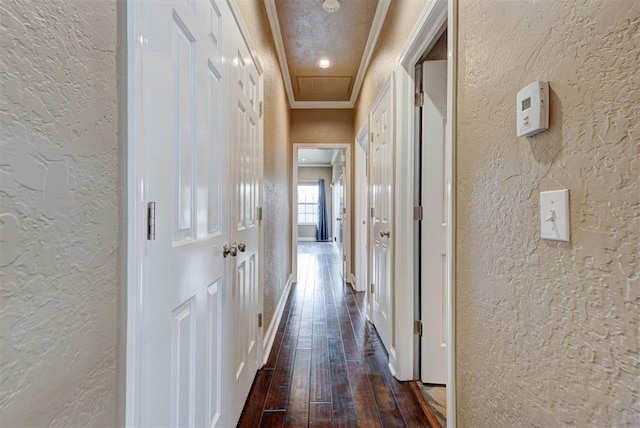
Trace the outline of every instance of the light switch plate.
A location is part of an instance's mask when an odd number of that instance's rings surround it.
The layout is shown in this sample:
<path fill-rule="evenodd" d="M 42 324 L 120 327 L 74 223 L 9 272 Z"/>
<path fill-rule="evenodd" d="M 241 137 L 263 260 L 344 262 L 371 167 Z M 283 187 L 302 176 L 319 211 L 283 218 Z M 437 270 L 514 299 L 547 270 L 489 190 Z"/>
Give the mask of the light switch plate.
<path fill-rule="evenodd" d="M 569 189 L 562 190 L 550 191 L 540 193 L 540 212 L 541 234 L 542 239 L 570 242 L 570 220 L 569 197 Z"/>

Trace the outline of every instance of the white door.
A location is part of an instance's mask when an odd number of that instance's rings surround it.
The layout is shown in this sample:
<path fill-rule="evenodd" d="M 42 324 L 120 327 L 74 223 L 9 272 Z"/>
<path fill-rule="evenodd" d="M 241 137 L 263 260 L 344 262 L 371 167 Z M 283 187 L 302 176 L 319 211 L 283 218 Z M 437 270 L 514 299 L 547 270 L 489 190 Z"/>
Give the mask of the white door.
<path fill-rule="evenodd" d="M 231 164 L 233 180 L 228 199 L 232 208 L 232 236 L 237 245 L 238 250 L 233 259 L 233 274 L 232 301 L 229 307 L 233 313 L 228 329 L 232 334 L 228 335 L 224 345 L 234 350 L 233 357 L 233 364 L 229 371 L 233 375 L 231 393 L 231 420 L 238 420 L 257 371 L 261 365 L 259 361 L 262 353 L 262 333 L 258 325 L 259 301 L 259 267 L 260 223 L 257 217 L 257 211 L 261 203 L 262 149 L 260 108 L 262 91 L 260 75 L 236 26 L 229 28 L 231 68 L 230 98 L 232 157 Z"/>
<path fill-rule="evenodd" d="M 447 316 L 446 311 L 447 260 L 446 247 L 447 215 L 446 193 L 444 175 L 445 160 L 444 155 L 446 119 L 446 91 L 447 61 L 425 61 L 423 65 L 423 79 L 424 101 L 422 112 L 422 191 L 421 197 L 423 206 L 421 268 L 421 315 L 423 326 L 423 335 L 421 339 L 421 380 L 426 383 L 445 384 L 447 376 L 446 349 Z"/>
<path fill-rule="evenodd" d="M 138 128 L 145 161 L 142 192 L 145 203 L 155 202 L 155 239 L 147 241 L 143 250 L 142 290 L 137 298 L 140 303 L 139 348 L 128 351 L 137 353 L 135 382 L 128 392 L 135 394 L 132 426 L 234 426 L 255 372 L 259 345 L 256 319 L 257 305 L 258 236 L 251 219 L 236 211 L 247 202 L 251 208 L 259 201 L 261 141 L 257 131 L 246 124 L 259 122 L 249 99 L 256 105 L 261 93 L 257 72 L 246 71 L 245 80 L 257 84 L 241 102 L 237 89 L 238 69 L 228 58 L 241 51 L 248 71 L 253 69 L 230 9 L 223 0 L 170 1 L 135 3 L 132 7 L 137 37 L 134 43 L 137 71 L 132 83 L 137 89 L 140 106 Z M 242 101 L 246 104 L 247 118 L 232 122 L 247 133 L 238 138 L 231 126 L 235 109 Z M 246 242 L 246 252 L 223 258 L 223 245 L 235 240 Z M 242 161 L 251 170 L 240 173 L 229 166 L 239 164 L 236 143 L 246 147 Z M 242 370 L 237 370 L 239 360 L 246 361 Z"/>
<path fill-rule="evenodd" d="M 392 328 L 393 286 L 391 278 L 393 220 L 392 216 L 393 204 L 393 139 L 394 135 L 393 112 L 393 93 L 390 79 L 372 110 L 370 120 L 371 144 L 369 152 L 370 164 L 370 186 L 371 206 L 373 214 L 370 224 L 370 261 L 372 276 L 371 280 L 373 284 L 372 305 L 373 322 L 388 352 L 392 347 Z"/>

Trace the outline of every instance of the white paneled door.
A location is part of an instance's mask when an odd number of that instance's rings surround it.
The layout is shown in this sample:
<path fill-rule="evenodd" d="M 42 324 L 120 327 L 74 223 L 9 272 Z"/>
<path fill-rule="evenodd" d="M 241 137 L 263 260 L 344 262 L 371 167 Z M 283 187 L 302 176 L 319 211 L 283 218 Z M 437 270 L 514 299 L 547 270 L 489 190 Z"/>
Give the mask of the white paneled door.
<path fill-rule="evenodd" d="M 445 149 L 447 66 L 447 60 L 441 61 L 425 61 L 422 68 L 423 78 L 424 104 L 422 110 L 422 168 L 423 172 L 421 197 L 424 214 L 422 223 L 421 281 L 421 319 L 424 327 L 421 339 L 421 380 L 426 383 L 446 384 L 447 375 L 446 350 L 447 325 L 446 317 L 447 263 L 446 241 L 447 225 L 447 206 L 445 186 Z"/>
<path fill-rule="evenodd" d="M 251 57 L 238 29 L 228 32 L 232 39 L 230 95 L 231 101 L 230 115 L 232 163 L 232 181 L 228 200 L 232 209 L 232 236 L 238 250 L 233 265 L 232 302 L 229 306 L 233 312 L 228 330 L 233 332 L 224 345 L 233 348 L 232 385 L 233 384 L 230 409 L 233 421 L 238 419 L 260 363 L 262 340 L 262 332 L 257 326 L 259 307 L 259 265 L 260 225 L 257 216 L 257 210 L 261 203 L 262 145 L 260 121 L 260 109 L 262 89 L 260 77 L 256 64 L 252 62 Z"/>
<path fill-rule="evenodd" d="M 378 332 L 387 351 L 392 349 L 393 320 L 392 316 L 393 298 L 393 285 L 391 279 L 392 254 L 393 196 L 393 164 L 394 154 L 393 145 L 394 129 L 392 80 L 391 78 L 372 109 L 369 123 L 371 136 L 371 143 L 369 153 L 369 190 L 372 214 L 370 224 L 370 258 L 372 290 L 372 321 Z"/>
<path fill-rule="evenodd" d="M 140 141 L 129 143 L 141 146 L 141 202 L 145 208 L 155 206 L 155 232 L 141 249 L 143 262 L 137 308 L 139 325 L 129 324 L 137 333 L 134 364 L 128 367 L 128 405 L 128 422 L 134 426 L 155 427 L 231 426 L 236 424 L 258 366 L 262 343 L 257 318 L 260 311 L 259 266 L 260 228 L 255 209 L 261 204 L 262 145 L 261 126 L 258 110 L 262 95 L 260 76 L 229 7 L 224 0 L 168 0 L 156 2 L 132 2 L 129 18 L 133 23 L 134 72 L 129 84 L 133 85 L 139 109 L 131 115 Z M 225 242 L 231 249 L 224 255 Z"/>

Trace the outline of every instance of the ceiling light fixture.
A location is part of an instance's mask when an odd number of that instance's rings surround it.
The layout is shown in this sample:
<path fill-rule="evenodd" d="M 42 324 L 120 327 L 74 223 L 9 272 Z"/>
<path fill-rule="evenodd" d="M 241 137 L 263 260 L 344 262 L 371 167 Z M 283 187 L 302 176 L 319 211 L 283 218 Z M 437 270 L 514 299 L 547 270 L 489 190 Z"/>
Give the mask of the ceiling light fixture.
<path fill-rule="evenodd" d="M 327 58 L 322 58 L 317 61 L 316 65 L 320 68 L 326 69 L 331 67 L 333 64 L 331 60 Z"/>
<path fill-rule="evenodd" d="M 323 0 L 322 5 L 323 9 L 327 12 L 332 13 L 337 11 L 340 7 L 340 0 Z"/>

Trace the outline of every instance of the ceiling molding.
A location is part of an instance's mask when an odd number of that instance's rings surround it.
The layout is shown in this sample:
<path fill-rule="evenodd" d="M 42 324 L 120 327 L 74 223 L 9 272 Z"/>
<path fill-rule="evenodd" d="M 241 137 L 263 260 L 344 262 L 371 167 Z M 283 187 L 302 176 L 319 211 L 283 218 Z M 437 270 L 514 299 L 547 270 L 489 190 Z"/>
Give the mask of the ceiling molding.
<path fill-rule="evenodd" d="M 391 0 L 379 0 L 357 74 L 354 83 L 349 101 L 299 101 L 295 100 L 291 79 L 287 62 L 281 28 L 279 22 L 277 10 L 275 4 L 275 0 L 264 0 L 265 8 L 273 37 L 289 103 L 292 109 L 353 109 L 362 85 L 367 68 L 371 60 L 378 39 L 382 29 Z"/>
<path fill-rule="evenodd" d="M 369 64 L 382 29 L 391 0 L 379 0 L 370 31 L 364 51 L 363 56 L 356 78 L 350 100 L 352 107 L 354 106 L 357 99 Z"/>

